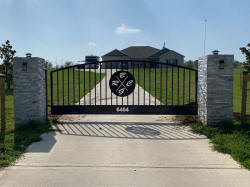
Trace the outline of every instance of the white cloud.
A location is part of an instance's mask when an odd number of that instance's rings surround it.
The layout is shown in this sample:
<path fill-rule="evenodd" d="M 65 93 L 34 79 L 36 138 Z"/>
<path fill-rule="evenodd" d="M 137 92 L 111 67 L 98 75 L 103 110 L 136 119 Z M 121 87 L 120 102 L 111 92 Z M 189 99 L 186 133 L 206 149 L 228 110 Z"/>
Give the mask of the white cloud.
<path fill-rule="evenodd" d="M 139 33 L 142 31 L 140 29 L 130 28 L 125 25 L 126 24 L 121 24 L 120 26 L 116 28 L 116 33 L 119 34 L 134 34 Z"/>
<path fill-rule="evenodd" d="M 91 41 L 87 43 L 89 44 L 87 45 L 92 46 L 96 46 L 96 43 Z"/>

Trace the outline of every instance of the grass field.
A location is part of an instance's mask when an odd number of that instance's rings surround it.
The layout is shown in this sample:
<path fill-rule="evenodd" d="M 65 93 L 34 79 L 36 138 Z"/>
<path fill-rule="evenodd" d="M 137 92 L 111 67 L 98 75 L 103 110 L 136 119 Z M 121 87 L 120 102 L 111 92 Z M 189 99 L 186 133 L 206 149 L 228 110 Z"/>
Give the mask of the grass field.
<path fill-rule="evenodd" d="M 184 70 L 182 69 L 179 70 L 179 97 L 178 96 L 178 69 L 173 67 L 173 74 L 172 72 L 172 68 L 163 68 L 162 71 L 160 69 L 156 69 L 156 73 L 154 69 L 149 70 L 146 67 L 145 72 L 145 86 L 144 83 L 144 69 L 134 69 L 134 75 L 137 83 L 143 88 L 145 87 L 145 90 L 149 92 L 158 99 L 162 101 L 162 103 L 167 104 L 165 103 L 172 104 L 172 97 L 173 99 L 173 104 L 178 104 L 178 97 L 179 99 L 179 103 L 183 105 L 183 97 L 184 99 L 184 103 L 188 103 L 189 99 L 189 71 L 185 69 L 185 76 L 184 74 Z M 241 112 L 242 78 L 242 69 L 235 69 L 234 72 L 234 112 Z M 191 71 L 190 78 L 190 82 L 191 84 L 190 89 L 190 100 L 191 102 L 195 101 L 195 73 Z M 250 114 L 250 83 L 249 81 L 248 86 L 249 92 L 248 90 L 247 110 L 247 114 Z M 173 81 L 173 90 L 172 87 L 172 73 L 174 78 Z M 149 89 L 149 82 L 151 85 L 150 92 Z M 168 81 L 166 87 L 166 76 Z M 129 70 L 132 74 L 133 74 L 133 70 Z M 151 77 L 150 82 L 149 79 L 149 74 Z M 162 85 L 162 94 L 160 91 Z M 156 85 L 155 82 L 155 76 L 156 78 Z M 162 76 L 162 81 L 161 79 Z M 184 98 L 183 96 L 184 93 Z"/>
<path fill-rule="evenodd" d="M 53 101 L 54 105 L 73 105 L 73 104 L 78 102 L 79 100 L 99 83 L 105 75 L 106 74 L 102 74 L 96 73 L 95 77 L 95 72 L 91 72 L 87 71 L 86 72 L 82 71 L 74 70 L 74 72 L 72 68 L 62 71 L 58 71 L 58 75 L 57 74 L 57 72 L 53 73 Z M 50 106 L 51 102 L 51 98 L 50 79 L 50 71 L 48 71 L 48 103 Z M 57 76 L 58 76 L 58 83 L 57 80 Z M 85 75 L 85 80 L 84 77 L 84 73 Z M 85 85 L 85 90 L 84 87 L 84 83 Z"/>
<path fill-rule="evenodd" d="M 242 71 L 244 70 L 240 69 L 235 69 L 234 72 L 234 112 L 241 112 L 241 106 L 242 90 Z M 246 109 L 247 114 L 250 114 L 250 82 L 248 82 L 248 90 L 247 95 L 248 93 L 247 102 L 247 111 Z"/>
<path fill-rule="evenodd" d="M 143 68 L 138 70 L 138 68 L 133 70 L 128 70 L 133 74 L 135 78 L 137 83 L 148 92 L 162 102 L 162 103 L 170 105 L 185 104 L 192 102 L 195 102 L 195 71 L 183 70 L 181 67 L 179 70 L 179 81 L 178 80 L 178 68 L 171 68 L 153 69 L 145 68 L 145 73 Z M 189 87 L 189 76 L 190 78 L 190 90 Z"/>
<path fill-rule="evenodd" d="M 9 165 L 12 163 L 24 153 L 28 145 L 29 145 L 33 142 L 41 140 L 41 133 L 47 132 L 51 130 L 51 122 L 46 123 L 42 124 L 32 123 L 27 126 L 20 128 L 15 129 L 14 118 L 14 112 L 13 93 L 13 89 L 9 89 L 11 90 L 6 90 L 6 129 L 4 138 L 0 136 L 0 167 L 4 167 Z M 85 94 L 87 94 L 89 90 L 88 82 L 88 78 L 86 77 L 86 89 Z M 89 76 L 94 80 L 94 73 L 92 72 L 89 74 L 87 71 L 85 76 Z M 97 83 L 101 80 L 99 79 L 104 77 L 104 75 L 96 74 L 98 75 L 96 81 Z M 48 94 L 50 94 L 50 76 L 48 76 Z M 69 101 L 73 104 L 73 95 L 70 91 Z M 60 99 L 59 103 L 62 103 L 62 97 L 63 93 L 61 92 L 59 93 Z M 75 71 L 75 76 L 76 82 L 78 79 L 78 71 Z M 59 73 L 59 84 L 62 80 L 62 75 L 63 74 Z M 54 86 L 56 86 L 56 77 L 53 76 Z M 73 77 L 73 72 L 74 71 L 70 70 L 70 77 Z M 84 80 L 80 80 L 81 86 L 81 90 Z M 84 96 L 84 92 L 80 92 L 80 97 Z M 92 82 L 90 88 L 93 88 L 95 84 Z M 80 72 L 80 78 L 83 77 L 83 72 Z M 70 85 L 72 85 L 72 78 L 70 78 Z M 79 100 L 76 94 L 76 102 Z M 67 80 L 67 75 L 65 75 L 64 79 Z M 48 100 L 50 103 L 50 96 Z M 48 75 L 51 73 L 48 71 Z M 67 101 L 68 96 L 65 100 Z M 67 88 L 67 85 L 64 86 Z M 57 95 L 57 92 L 54 93 Z M 77 84 L 78 82 L 74 83 Z"/>

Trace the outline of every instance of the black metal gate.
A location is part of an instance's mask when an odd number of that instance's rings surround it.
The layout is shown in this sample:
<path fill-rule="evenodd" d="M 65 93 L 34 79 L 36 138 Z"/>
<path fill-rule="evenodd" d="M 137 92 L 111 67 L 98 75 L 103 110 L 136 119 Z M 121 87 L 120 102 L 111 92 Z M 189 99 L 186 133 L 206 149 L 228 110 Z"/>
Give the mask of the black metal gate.
<path fill-rule="evenodd" d="M 125 60 L 123 61 L 104 61 L 92 63 L 75 65 L 51 71 L 50 78 L 50 91 L 51 114 L 164 114 L 187 115 L 197 115 L 197 70 L 183 66 L 149 61 L 141 61 Z"/>

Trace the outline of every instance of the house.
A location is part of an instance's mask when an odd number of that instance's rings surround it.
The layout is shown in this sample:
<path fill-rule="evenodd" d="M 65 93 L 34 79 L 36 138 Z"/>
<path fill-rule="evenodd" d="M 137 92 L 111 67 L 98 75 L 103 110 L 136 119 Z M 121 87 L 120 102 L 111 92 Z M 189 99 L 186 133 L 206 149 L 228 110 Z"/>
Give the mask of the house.
<path fill-rule="evenodd" d="M 102 56 L 102 61 L 123 60 L 133 60 L 135 61 L 133 65 L 135 68 L 137 67 L 141 67 L 145 66 L 143 61 L 148 61 L 165 63 L 177 65 L 183 65 L 184 63 L 184 56 L 181 54 L 169 49 L 164 46 L 161 50 L 150 46 L 133 46 L 120 50 L 116 49 Z M 117 67 L 120 68 L 121 66 L 126 67 L 128 63 L 118 62 L 114 65 L 114 62 L 112 65 Z M 111 68 L 111 64 L 112 63 L 107 62 L 109 63 L 104 63 L 102 64 L 102 68 Z M 147 66 L 154 67 L 156 66 L 159 67 L 159 65 L 154 65 L 152 62 L 151 64 L 147 64 Z"/>
<path fill-rule="evenodd" d="M 99 57 L 98 56 L 90 55 L 89 56 L 85 56 L 85 65 L 86 63 L 85 68 L 88 69 L 98 69 L 99 67 L 99 63 L 95 63 L 95 62 L 99 62 Z M 91 63 L 93 64 L 88 64 Z"/>

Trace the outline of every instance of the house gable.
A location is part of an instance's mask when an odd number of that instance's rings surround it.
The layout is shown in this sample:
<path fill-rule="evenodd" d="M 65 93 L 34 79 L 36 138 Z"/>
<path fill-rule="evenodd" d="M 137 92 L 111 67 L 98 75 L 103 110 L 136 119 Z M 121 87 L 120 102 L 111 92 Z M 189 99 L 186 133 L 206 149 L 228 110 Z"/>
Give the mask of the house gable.
<path fill-rule="evenodd" d="M 170 52 L 173 53 L 177 54 L 175 55 L 181 55 L 179 56 L 185 57 L 185 56 L 181 54 L 167 48 L 163 48 L 163 49 L 150 56 L 150 57 L 154 58 L 158 58 L 163 55 Z"/>
<path fill-rule="evenodd" d="M 115 56 L 129 56 L 120 51 L 116 49 L 112 51 L 102 56 L 102 57 Z"/>
<path fill-rule="evenodd" d="M 150 57 L 157 58 L 164 54 L 169 52 L 170 50 L 166 48 L 163 48 L 163 49 L 157 52 L 150 56 Z"/>

